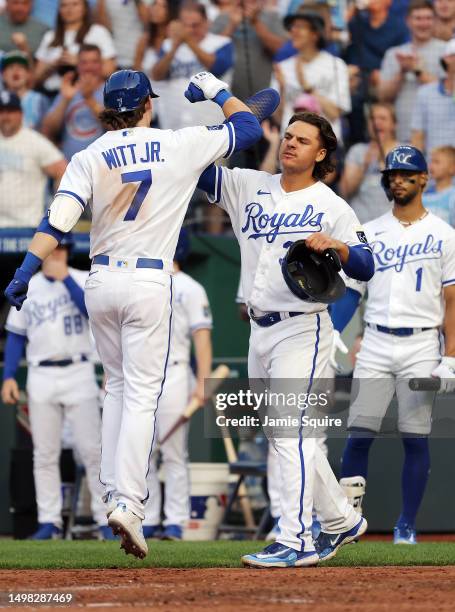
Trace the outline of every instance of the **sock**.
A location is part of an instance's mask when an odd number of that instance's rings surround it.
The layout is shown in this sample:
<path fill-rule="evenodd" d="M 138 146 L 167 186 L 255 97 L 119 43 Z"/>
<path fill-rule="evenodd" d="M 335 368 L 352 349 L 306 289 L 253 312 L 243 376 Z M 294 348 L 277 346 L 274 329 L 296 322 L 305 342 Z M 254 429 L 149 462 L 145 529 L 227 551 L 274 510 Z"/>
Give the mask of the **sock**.
<path fill-rule="evenodd" d="M 430 464 L 429 444 L 427 437 L 402 437 L 405 454 L 402 476 L 402 485 L 403 507 L 402 512 L 397 522 L 397 526 L 409 525 L 414 528 L 417 513 L 423 497 L 429 474 Z"/>
<path fill-rule="evenodd" d="M 346 444 L 342 459 L 341 477 L 362 476 L 366 479 L 367 478 L 369 450 L 374 440 L 374 434 L 368 434 L 368 432 L 352 432 L 349 437 Z"/>

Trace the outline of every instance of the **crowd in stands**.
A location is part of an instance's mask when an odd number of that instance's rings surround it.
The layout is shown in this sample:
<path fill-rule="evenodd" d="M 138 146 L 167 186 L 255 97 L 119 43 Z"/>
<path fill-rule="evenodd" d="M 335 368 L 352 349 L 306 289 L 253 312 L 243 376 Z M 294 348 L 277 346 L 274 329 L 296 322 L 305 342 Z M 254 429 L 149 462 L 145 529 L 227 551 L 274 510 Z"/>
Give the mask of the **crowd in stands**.
<path fill-rule="evenodd" d="M 379 182 L 385 154 L 399 143 L 411 143 L 423 150 L 429 162 L 430 178 L 424 205 L 453 225 L 455 219 L 455 0 L 252 0 L 16 0 L 0 0 L 0 228 L 33 227 L 38 223 L 52 190 L 48 180 L 58 181 L 71 157 L 103 134 L 99 119 L 104 79 L 119 67 L 144 70 L 159 96 L 154 102 L 154 125 L 164 129 L 176 129 L 190 125 L 220 123 L 223 119 L 220 109 L 209 102 L 192 105 L 182 96 L 191 75 L 205 68 L 229 83 L 234 94 L 244 100 L 256 91 L 270 85 L 280 91 L 282 102 L 274 117 L 264 125 L 264 140 L 252 151 L 232 156 L 229 164 L 279 171 L 277 156 L 280 136 L 295 110 L 311 110 L 322 114 L 331 122 L 340 143 L 336 171 L 327 180 L 352 206 L 363 223 L 390 207 Z M 214 211 L 195 195 L 191 211 L 200 221 L 199 229 L 216 233 L 229 231 L 220 211 Z"/>

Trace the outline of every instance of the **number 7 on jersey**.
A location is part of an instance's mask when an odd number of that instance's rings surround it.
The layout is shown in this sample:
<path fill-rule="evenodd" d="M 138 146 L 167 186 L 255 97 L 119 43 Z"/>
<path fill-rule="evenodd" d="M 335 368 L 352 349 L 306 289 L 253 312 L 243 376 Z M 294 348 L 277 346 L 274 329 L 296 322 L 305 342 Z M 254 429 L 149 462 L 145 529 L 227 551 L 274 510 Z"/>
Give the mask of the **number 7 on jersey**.
<path fill-rule="evenodd" d="M 127 183 L 140 182 L 139 186 L 128 210 L 124 218 L 124 221 L 134 221 L 136 218 L 142 204 L 152 184 L 152 174 L 150 170 L 129 172 L 121 174 L 122 182 L 123 184 Z"/>

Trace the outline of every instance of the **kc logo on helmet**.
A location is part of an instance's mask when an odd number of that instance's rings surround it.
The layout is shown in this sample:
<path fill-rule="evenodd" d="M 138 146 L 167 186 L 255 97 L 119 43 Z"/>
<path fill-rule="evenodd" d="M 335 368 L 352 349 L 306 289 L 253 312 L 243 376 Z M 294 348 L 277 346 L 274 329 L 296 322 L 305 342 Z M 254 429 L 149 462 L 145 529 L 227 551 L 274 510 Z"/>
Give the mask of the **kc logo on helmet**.
<path fill-rule="evenodd" d="M 393 154 L 393 161 L 405 165 L 409 165 L 409 160 L 412 156 L 412 153 L 408 153 L 396 151 Z"/>

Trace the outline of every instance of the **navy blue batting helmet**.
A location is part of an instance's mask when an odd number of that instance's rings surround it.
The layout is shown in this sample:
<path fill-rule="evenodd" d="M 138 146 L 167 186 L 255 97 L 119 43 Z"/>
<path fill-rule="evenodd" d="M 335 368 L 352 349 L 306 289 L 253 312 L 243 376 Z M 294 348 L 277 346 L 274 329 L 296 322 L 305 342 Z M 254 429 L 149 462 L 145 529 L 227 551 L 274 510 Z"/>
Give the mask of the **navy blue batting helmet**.
<path fill-rule="evenodd" d="M 392 201 L 393 197 L 390 188 L 388 173 L 395 170 L 408 171 L 412 173 L 428 173 L 428 167 L 424 156 L 420 150 L 415 147 L 408 145 L 399 145 L 387 154 L 385 161 L 385 166 L 382 172 L 381 184 L 389 200 Z"/>
<path fill-rule="evenodd" d="M 149 96 L 153 98 L 159 97 L 153 91 L 149 79 L 143 72 L 125 69 L 114 72 L 106 81 L 103 92 L 104 100 L 104 105 L 106 109 L 114 110 L 120 113 L 133 111 L 139 107 L 144 98 Z"/>
<path fill-rule="evenodd" d="M 188 232 L 186 228 L 182 227 L 180 233 L 174 257 L 174 259 L 181 264 L 185 262 L 189 254 L 190 250 L 190 241 Z"/>

